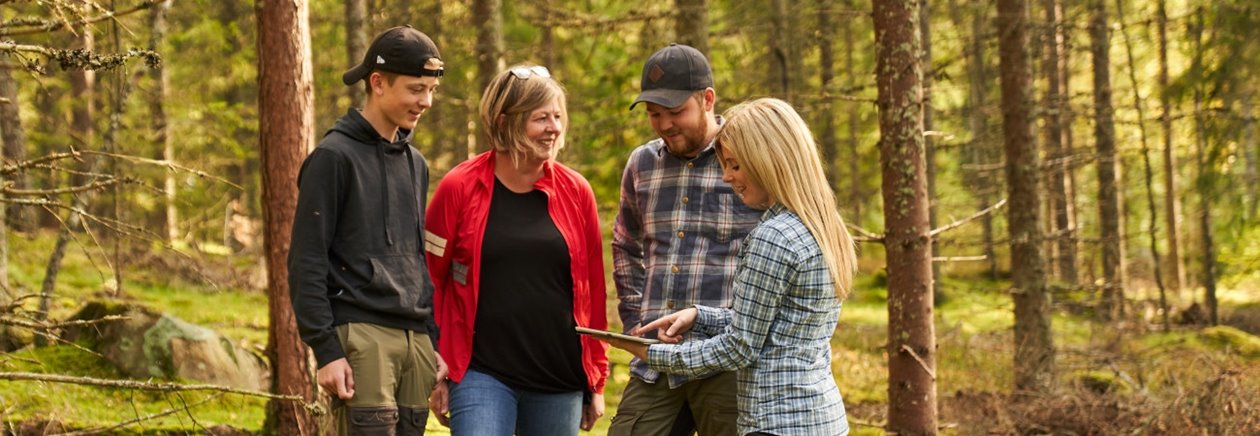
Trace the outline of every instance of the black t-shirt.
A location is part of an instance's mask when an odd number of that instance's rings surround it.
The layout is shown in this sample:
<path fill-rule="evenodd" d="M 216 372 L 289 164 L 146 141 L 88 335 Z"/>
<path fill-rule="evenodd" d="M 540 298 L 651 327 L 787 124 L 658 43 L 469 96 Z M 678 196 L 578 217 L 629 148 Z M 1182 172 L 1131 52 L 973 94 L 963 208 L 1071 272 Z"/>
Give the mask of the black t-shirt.
<path fill-rule="evenodd" d="M 570 258 L 566 242 L 547 211 L 548 196 L 537 189 L 521 195 L 510 191 L 496 178 L 481 254 L 480 284 L 471 367 L 487 374 L 516 389 L 539 392 L 569 392 L 586 390 L 586 379 L 581 363 L 580 339 L 574 330 L 573 293 Z"/>

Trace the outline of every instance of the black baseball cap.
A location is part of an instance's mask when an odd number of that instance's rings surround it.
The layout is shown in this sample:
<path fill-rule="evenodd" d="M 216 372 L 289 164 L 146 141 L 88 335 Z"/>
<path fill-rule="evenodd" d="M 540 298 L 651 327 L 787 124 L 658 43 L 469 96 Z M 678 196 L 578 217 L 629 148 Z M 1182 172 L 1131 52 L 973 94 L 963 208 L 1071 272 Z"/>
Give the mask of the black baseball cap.
<path fill-rule="evenodd" d="M 388 29 L 377 36 L 369 47 L 362 62 L 343 74 L 343 84 L 350 85 L 366 78 L 373 70 L 381 70 L 404 75 L 441 77 L 444 71 L 441 65 L 439 52 L 433 41 L 427 35 L 407 25 Z"/>
<path fill-rule="evenodd" d="M 648 102 L 671 108 L 679 107 L 696 91 L 702 90 L 713 86 L 713 79 L 710 64 L 703 54 L 694 48 L 683 44 L 671 43 L 670 45 L 655 52 L 644 65 L 640 85 L 642 91 L 630 107 L 631 111 L 640 102 Z"/>

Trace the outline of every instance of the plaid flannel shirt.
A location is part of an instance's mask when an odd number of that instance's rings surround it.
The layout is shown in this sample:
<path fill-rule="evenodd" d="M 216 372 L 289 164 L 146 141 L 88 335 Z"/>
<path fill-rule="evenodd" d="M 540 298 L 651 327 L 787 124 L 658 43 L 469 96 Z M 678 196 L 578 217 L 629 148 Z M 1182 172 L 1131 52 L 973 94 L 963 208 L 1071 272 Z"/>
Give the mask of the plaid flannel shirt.
<path fill-rule="evenodd" d="M 737 264 L 736 254 L 749 230 L 755 225 L 761 213 L 746 206 L 722 179 L 722 170 L 712 143 L 693 159 L 680 158 L 669 153 L 663 140 L 657 139 L 639 147 L 631 154 L 623 176 L 620 207 L 613 233 L 614 282 L 619 296 L 619 314 L 626 330 L 696 304 L 717 307 L 730 307 L 732 298 L 731 290 Z M 631 361 L 631 374 L 648 382 L 656 382 L 661 375 L 636 359 Z M 706 378 L 714 373 L 687 376 L 671 375 L 668 379 L 672 389 L 692 379 Z M 705 339 L 704 334 L 692 334 L 689 339 Z"/>
<path fill-rule="evenodd" d="M 835 286 L 817 243 L 798 216 L 778 204 L 768 210 L 759 225 L 753 229 L 739 255 L 740 267 L 736 277 L 733 310 L 698 306 L 698 315 L 692 330 L 715 336 L 703 341 L 690 341 L 677 345 L 653 345 L 649 347 L 647 361 L 652 368 L 673 374 L 697 375 L 722 370 L 737 370 L 738 424 L 740 435 L 759 431 L 781 435 L 847 435 L 848 426 L 843 402 L 831 370 L 830 340 L 836 328 L 841 305 L 835 294 Z"/>

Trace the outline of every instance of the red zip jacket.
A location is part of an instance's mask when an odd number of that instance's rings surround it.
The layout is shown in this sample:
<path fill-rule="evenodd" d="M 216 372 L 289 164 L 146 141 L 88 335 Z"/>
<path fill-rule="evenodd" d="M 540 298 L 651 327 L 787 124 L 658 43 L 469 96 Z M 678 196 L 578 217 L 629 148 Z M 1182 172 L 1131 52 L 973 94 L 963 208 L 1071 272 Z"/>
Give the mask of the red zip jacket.
<path fill-rule="evenodd" d="M 494 185 L 494 151 L 481 154 L 456 166 L 439 183 L 429 205 L 425 220 L 425 248 L 428 267 L 435 286 L 434 312 L 440 333 L 438 343 L 439 352 L 449 367 L 449 379 L 460 383 L 472 358 L 474 329 L 477 310 L 482 247 Z M 577 172 L 553 160 L 544 165 L 544 175 L 533 187 L 548 195 L 548 212 L 568 246 L 574 290 L 573 312 L 577 325 L 602 330 L 607 328 L 605 284 L 602 235 L 593 192 L 588 182 Z M 608 375 L 607 344 L 581 334 L 582 364 L 591 393 L 602 393 Z"/>

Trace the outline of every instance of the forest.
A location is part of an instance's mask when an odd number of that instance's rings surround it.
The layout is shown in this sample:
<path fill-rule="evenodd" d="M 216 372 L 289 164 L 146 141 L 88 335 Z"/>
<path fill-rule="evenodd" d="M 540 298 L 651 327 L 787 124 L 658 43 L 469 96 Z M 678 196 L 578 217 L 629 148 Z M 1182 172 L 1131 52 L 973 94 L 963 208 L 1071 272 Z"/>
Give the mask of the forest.
<path fill-rule="evenodd" d="M 645 59 L 673 41 L 697 47 L 713 65 L 718 113 L 744 100 L 772 96 L 789 102 L 809 123 L 846 222 L 858 243 L 859 273 L 832 340 L 832 367 L 854 434 L 1260 434 L 1260 187 L 1260 4 L 1251 0 L 672 0 L 467 0 L 460 2 L 372 0 L 0 0 L 0 420 L 5 434 L 328 434 L 328 395 L 313 385 L 314 363 L 294 324 L 285 266 L 301 162 L 338 117 L 363 103 L 363 87 L 342 85 L 341 73 L 360 62 L 373 34 L 406 23 L 432 36 L 446 64 L 439 91 L 416 129 L 415 145 L 428 160 L 432 188 L 452 167 L 487 148 L 477 113 L 481 92 L 495 74 L 516 63 L 545 65 L 568 93 L 568 146 L 557 158 L 591 181 L 608 242 L 629 151 L 656 137 L 641 107 L 631 111 Z M 628 378 L 629 353 L 613 349 L 606 415 L 591 433 L 604 435 Z M 612 330 L 621 327 L 610 272 L 607 312 Z M 448 432 L 430 417 L 429 434 Z"/>

